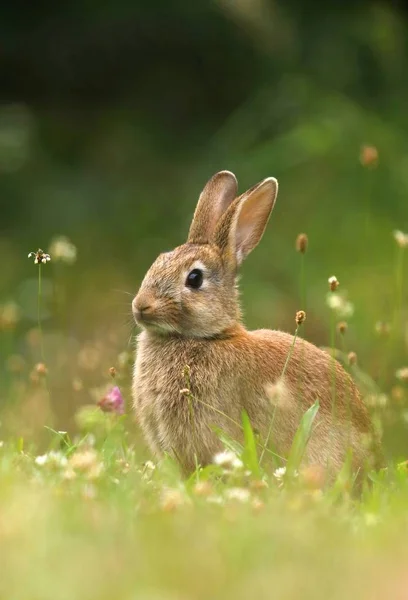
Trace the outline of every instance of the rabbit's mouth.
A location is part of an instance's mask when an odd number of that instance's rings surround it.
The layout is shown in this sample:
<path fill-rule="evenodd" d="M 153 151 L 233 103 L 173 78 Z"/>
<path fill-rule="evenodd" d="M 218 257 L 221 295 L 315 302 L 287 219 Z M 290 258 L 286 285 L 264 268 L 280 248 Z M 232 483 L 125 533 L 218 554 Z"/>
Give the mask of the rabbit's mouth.
<path fill-rule="evenodd" d="M 160 320 L 157 315 L 140 313 L 141 312 L 134 311 L 134 317 L 135 321 L 139 326 L 146 330 L 162 334 L 179 333 L 178 329 L 166 321 Z"/>

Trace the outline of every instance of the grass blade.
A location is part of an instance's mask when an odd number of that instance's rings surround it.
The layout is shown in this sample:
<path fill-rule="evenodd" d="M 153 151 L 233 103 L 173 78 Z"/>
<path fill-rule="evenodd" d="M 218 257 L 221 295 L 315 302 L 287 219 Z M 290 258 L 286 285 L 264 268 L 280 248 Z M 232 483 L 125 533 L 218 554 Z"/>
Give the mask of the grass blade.
<path fill-rule="evenodd" d="M 286 472 L 288 476 L 293 476 L 294 472 L 298 469 L 303 458 L 306 447 L 310 438 L 313 424 L 319 408 L 319 403 L 317 400 L 304 414 L 294 437 L 286 466 Z"/>
<path fill-rule="evenodd" d="M 241 416 L 242 420 L 244 436 L 244 449 L 242 455 L 242 459 L 245 465 L 252 473 L 256 477 L 261 478 L 261 472 L 257 453 L 255 436 L 247 413 L 244 409 Z"/>

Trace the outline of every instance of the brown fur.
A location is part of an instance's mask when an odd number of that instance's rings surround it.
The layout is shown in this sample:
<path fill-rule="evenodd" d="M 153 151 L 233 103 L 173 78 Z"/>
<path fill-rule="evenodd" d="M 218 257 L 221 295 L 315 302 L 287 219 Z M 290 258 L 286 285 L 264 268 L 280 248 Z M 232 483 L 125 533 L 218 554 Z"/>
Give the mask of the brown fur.
<path fill-rule="evenodd" d="M 282 372 L 294 337 L 281 331 L 261 330 L 249 332 L 242 325 L 236 285 L 236 271 L 239 264 L 261 239 L 276 198 L 277 182 L 272 178 L 265 180 L 236 199 L 236 177 L 225 171 L 213 176 L 201 195 L 189 234 L 189 242 L 169 253 L 159 256 L 148 272 L 133 303 L 135 319 L 144 329 L 138 338 L 133 387 L 134 403 L 136 414 L 150 448 L 158 458 L 166 452 L 177 457 L 184 471 L 189 473 L 197 464 L 206 465 L 223 446 L 212 428 L 217 427 L 242 442 L 241 413 L 246 410 L 255 429 L 259 431 L 262 440 L 266 440 L 272 422 L 271 438 L 274 450 L 283 457 L 287 455 L 302 414 L 317 400 L 321 404 L 304 460 L 325 466 L 329 463 L 335 471 L 341 468 L 348 448 L 352 448 L 354 469 L 360 469 L 366 462 L 375 463 L 375 438 L 368 413 L 355 385 L 343 368 L 326 353 L 302 339 L 297 339 L 283 379 Z M 192 290 L 185 285 L 187 275 L 194 267 L 204 270 L 203 288 Z M 191 368 L 188 383 L 183 374 L 186 364 Z M 180 393 L 188 385 L 191 393 Z"/>

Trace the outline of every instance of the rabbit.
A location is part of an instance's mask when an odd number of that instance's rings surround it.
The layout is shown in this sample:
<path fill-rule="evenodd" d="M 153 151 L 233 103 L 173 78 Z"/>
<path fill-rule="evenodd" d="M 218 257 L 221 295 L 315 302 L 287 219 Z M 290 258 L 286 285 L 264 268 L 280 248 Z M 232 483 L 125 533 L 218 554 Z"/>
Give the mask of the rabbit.
<path fill-rule="evenodd" d="M 238 197 L 236 176 L 227 170 L 215 173 L 205 186 L 199 198 L 186 243 L 158 257 L 146 274 L 132 303 L 133 317 L 142 330 L 138 336 L 132 389 L 136 416 L 149 447 L 158 459 L 165 454 L 173 455 L 186 475 L 207 464 L 224 448 L 216 429 L 221 430 L 237 441 L 243 441 L 242 410 L 246 411 L 258 439 L 265 445 L 270 439 L 274 454 L 286 459 L 302 415 L 318 399 L 319 408 L 302 464 L 316 464 L 337 473 L 345 462 L 348 447 L 352 449 L 352 465 L 355 472 L 367 465 L 376 466 L 378 443 L 367 409 L 353 381 L 340 364 L 326 352 L 298 337 L 283 376 L 284 365 L 293 342 L 293 336 L 278 330 L 247 331 L 243 325 L 237 286 L 237 270 L 262 237 L 277 197 L 278 181 L 270 176 Z M 269 449 L 259 449 L 265 457 L 271 455 Z"/>

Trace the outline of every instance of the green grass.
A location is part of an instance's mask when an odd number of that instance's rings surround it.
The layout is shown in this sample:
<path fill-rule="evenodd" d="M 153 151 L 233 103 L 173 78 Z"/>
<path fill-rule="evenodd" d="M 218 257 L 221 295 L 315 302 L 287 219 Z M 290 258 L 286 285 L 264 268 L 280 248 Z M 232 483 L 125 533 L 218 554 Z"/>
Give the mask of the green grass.
<path fill-rule="evenodd" d="M 305 412 L 287 457 L 282 460 L 269 448 L 271 461 L 263 461 L 266 450 L 244 411 L 241 418 L 243 445 L 216 429 L 226 452 L 204 468 L 198 468 L 187 480 L 181 476 L 177 464 L 168 456 L 157 464 L 151 463 L 132 418 L 130 385 L 133 357 L 113 330 L 96 331 L 95 340 L 80 343 L 70 338 L 67 327 L 60 325 L 58 335 L 49 327 L 41 327 L 41 307 L 48 302 L 38 291 L 39 328 L 19 332 L 19 318 L 2 318 L 8 329 L 1 330 L 4 383 L 0 391 L 3 400 L 0 454 L 0 551 L 2 558 L 0 598 L 28 600 L 157 599 L 162 600 L 276 598 L 283 599 L 405 598 L 408 587 L 406 561 L 408 469 L 400 453 L 388 451 L 392 444 L 383 444 L 389 461 L 384 469 L 367 473 L 357 491 L 349 455 L 336 479 L 328 484 L 320 467 L 301 467 L 311 431 L 320 414 L 318 401 Z M 326 309 L 330 348 L 355 378 L 379 428 L 385 425 L 396 437 L 404 435 L 406 417 L 405 328 L 404 299 L 403 247 L 396 260 L 394 326 L 377 337 L 371 353 L 387 377 L 373 376 L 349 358 L 349 350 L 358 349 L 366 340 L 349 337 L 349 329 L 338 340 L 335 333 L 348 308 L 346 296 L 330 294 L 339 307 Z M 109 411 L 109 390 L 119 385 L 128 409 L 124 416 Z M 189 393 L 188 371 L 185 392 Z"/>
<path fill-rule="evenodd" d="M 50 433 L 52 453 L 45 464 L 37 464 L 35 455 L 8 441 L 0 449 L 0 549 L 2 558 L 1 597 L 12 599 L 60 599 L 209 598 L 402 598 L 406 590 L 406 545 L 408 477 L 404 466 L 374 475 L 370 486 L 365 488 L 361 498 L 352 498 L 349 474 L 342 472 L 333 487 L 323 492 L 319 489 L 319 480 L 310 471 L 291 478 L 290 483 L 271 474 L 253 475 L 244 467 L 230 470 L 214 465 L 196 473 L 188 480 L 182 480 L 174 463 L 168 458 L 155 468 L 149 463 L 143 467 L 125 433 L 126 419 L 101 414 L 96 417 L 105 433 L 95 438 L 86 436 L 74 444 L 64 435 Z M 252 464 L 257 454 L 249 434 L 244 454 Z"/>

